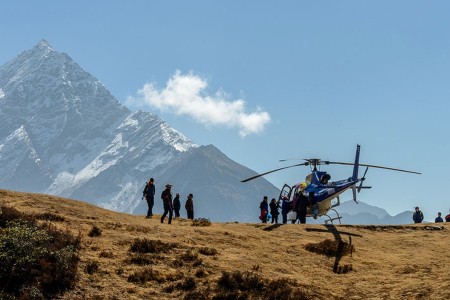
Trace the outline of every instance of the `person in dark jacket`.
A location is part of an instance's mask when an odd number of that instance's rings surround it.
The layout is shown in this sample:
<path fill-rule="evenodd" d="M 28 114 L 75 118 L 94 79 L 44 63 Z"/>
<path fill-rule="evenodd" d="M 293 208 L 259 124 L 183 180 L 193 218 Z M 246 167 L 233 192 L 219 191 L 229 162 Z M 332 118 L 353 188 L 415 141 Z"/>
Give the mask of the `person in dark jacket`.
<path fill-rule="evenodd" d="M 155 187 L 153 178 L 150 178 L 145 187 L 143 191 L 143 199 L 145 198 L 147 202 L 148 206 L 148 209 L 146 218 L 151 218 L 153 215 L 152 211 L 154 204 Z"/>
<path fill-rule="evenodd" d="M 270 210 L 270 214 L 272 215 L 272 219 L 271 223 L 273 223 L 278 224 L 278 220 L 279 210 L 278 212 L 279 203 L 277 203 L 275 198 L 272 198 L 270 205 L 269 204 Z"/>
<path fill-rule="evenodd" d="M 161 196 L 162 201 L 163 199 L 164 212 L 161 218 L 161 223 L 163 223 L 165 218 L 167 214 L 169 215 L 168 220 L 168 224 L 171 224 L 173 211 L 173 207 L 171 189 L 172 185 L 168 184 L 167 183 L 166 188 L 162 193 Z"/>
<path fill-rule="evenodd" d="M 297 196 L 296 206 L 295 210 L 297 211 L 297 216 L 301 224 L 305 224 L 306 223 L 307 207 L 309 202 L 308 197 L 306 197 L 302 191 L 300 191 Z"/>
<path fill-rule="evenodd" d="M 419 207 L 415 207 L 415 212 L 413 214 L 413 219 L 414 223 L 422 223 L 424 217 L 422 212 L 420 211 Z"/>
<path fill-rule="evenodd" d="M 435 223 L 442 222 L 443 222 L 443 218 L 441 216 L 441 212 L 438 212 L 438 216 L 435 218 Z"/>
<path fill-rule="evenodd" d="M 269 206 L 268 202 L 268 198 L 269 197 L 265 196 L 263 197 L 263 201 L 261 202 L 259 207 L 260 209 L 261 215 L 260 213 L 260 218 L 262 222 L 263 223 L 267 223 L 267 217 Z"/>
<path fill-rule="evenodd" d="M 185 208 L 187 212 L 187 218 L 193 220 L 194 218 L 194 212 L 193 199 L 193 195 L 192 193 L 188 195 L 185 205 Z"/>
<path fill-rule="evenodd" d="M 282 209 L 282 223 L 285 224 L 287 223 L 287 217 L 288 213 L 292 210 L 292 201 L 288 201 L 290 200 L 286 197 L 283 197 L 283 202 L 281 207 Z"/>
<path fill-rule="evenodd" d="M 178 193 L 176 193 L 176 195 L 174 199 L 173 200 L 173 207 L 175 215 L 174 219 L 175 218 L 179 218 L 180 216 L 180 210 L 181 206 L 180 199 L 180 194 Z"/>

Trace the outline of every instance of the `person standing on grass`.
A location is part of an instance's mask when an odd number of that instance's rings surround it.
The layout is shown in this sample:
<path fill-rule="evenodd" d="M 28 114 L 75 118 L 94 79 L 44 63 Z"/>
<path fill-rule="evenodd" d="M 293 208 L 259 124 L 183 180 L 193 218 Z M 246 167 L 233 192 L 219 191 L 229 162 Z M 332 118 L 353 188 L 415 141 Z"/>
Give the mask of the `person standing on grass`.
<path fill-rule="evenodd" d="M 267 223 L 267 216 L 269 207 L 268 202 L 268 197 L 264 195 L 263 200 L 260 204 L 259 208 L 261 213 L 260 218 L 262 222 L 263 223 Z"/>
<path fill-rule="evenodd" d="M 278 223 L 278 218 L 279 212 L 278 210 L 279 204 L 277 203 L 275 198 L 272 198 L 271 202 L 269 206 L 270 206 L 270 214 L 272 215 L 272 219 L 271 223 L 279 224 Z"/>
<path fill-rule="evenodd" d="M 167 214 L 169 215 L 168 220 L 168 224 L 171 224 L 173 211 L 173 207 L 171 189 L 172 185 L 168 184 L 166 185 L 166 189 L 163 191 L 161 195 L 161 199 L 163 200 L 164 212 L 161 218 L 161 223 L 164 223 L 164 220 Z"/>
<path fill-rule="evenodd" d="M 292 201 L 289 201 L 288 197 L 284 196 L 282 199 L 283 201 L 281 206 L 282 210 L 281 212 L 282 216 L 282 223 L 285 224 L 287 223 L 287 217 L 288 213 L 292 210 Z"/>
<path fill-rule="evenodd" d="M 152 208 L 153 210 L 154 203 L 155 187 L 153 178 L 150 178 L 145 187 L 143 193 L 143 195 L 142 199 L 146 199 L 148 205 L 148 209 L 146 218 L 151 218 L 153 215 Z"/>
<path fill-rule="evenodd" d="M 180 194 L 178 193 L 176 193 L 176 195 L 174 199 L 173 200 L 173 207 L 175 215 L 174 219 L 175 218 L 179 218 L 180 216 L 180 210 L 181 206 L 180 199 Z"/>
<path fill-rule="evenodd" d="M 296 208 L 295 210 L 297 211 L 297 217 L 299 220 L 301 225 L 306 223 L 307 207 L 307 206 L 309 202 L 308 197 L 305 196 L 302 190 L 298 193 L 297 197 Z"/>
<path fill-rule="evenodd" d="M 193 199 L 193 195 L 192 193 L 188 195 L 185 205 L 185 208 L 187 212 L 187 218 L 193 220 L 194 218 L 194 212 Z"/>
<path fill-rule="evenodd" d="M 422 223 L 422 222 L 424 218 L 423 214 L 420 210 L 419 207 L 415 207 L 415 212 L 413 214 L 413 219 L 414 223 Z"/>

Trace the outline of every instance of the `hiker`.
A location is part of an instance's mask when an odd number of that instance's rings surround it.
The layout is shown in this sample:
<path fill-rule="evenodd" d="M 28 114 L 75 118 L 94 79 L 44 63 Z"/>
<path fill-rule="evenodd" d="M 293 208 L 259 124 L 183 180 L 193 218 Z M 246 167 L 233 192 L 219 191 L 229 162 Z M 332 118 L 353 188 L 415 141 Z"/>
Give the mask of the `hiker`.
<path fill-rule="evenodd" d="M 435 219 L 435 223 L 443 222 L 443 218 L 441 216 L 441 212 L 438 212 L 438 215 Z"/>
<path fill-rule="evenodd" d="M 413 214 L 413 219 L 414 223 L 422 223 L 424 217 L 422 212 L 420 211 L 419 207 L 415 207 L 415 212 Z"/>
<path fill-rule="evenodd" d="M 180 216 L 180 210 L 181 206 L 180 199 L 180 194 L 178 193 L 176 193 L 176 195 L 174 199 L 173 200 L 173 207 L 175 215 L 174 218 L 179 218 Z"/>
<path fill-rule="evenodd" d="M 301 225 L 306 223 L 307 207 L 309 203 L 308 197 L 306 197 L 303 193 L 303 189 L 304 191 L 303 184 L 297 196 L 296 206 L 295 210 L 297 211 L 297 217 L 299 220 Z M 306 183 L 305 186 L 306 188 Z"/>
<path fill-rule="evenodd" d="M 445 218 L 446 222 L 450 222 L 450 214 L 449 214 L 445 216 Z M 450 210 L 449 209 L 449 211 L 450 211 Z"/>
<path fill-rule="evenodd" d="M 265 196 L 263 197 L 263 201 L 261 202 L 259 207 L 261 212 L 260 217 L 260 221 L 261 219 L 262 223 L 267 223 L 267 216 L 269 207 L 268 202 L 268 198 L 269 197 Z"/>
<path fill-rule="evenodd" d="M 187 212 L 187 218 L 193 220 L 194 220 L 194 212 L 193 199 L 193 195 L 191 192 L 188 196 L 185 204 L 185 208 Z"/>
<path fill-rule="evenodd" d="M 154 204 L 155 187 L 154 182 L 154 178 L 150 178 L 145 187 L 143 191 L 143 195 L 142 199 L 146 199 L 148 205 L 148 209 L 146 218 L 151 218 L 153 215 L 152 211 Z"/>
<path fill-rule="evenodd" d="M 283 199 L 283 202 L 281 207 L 282 209 L 282 223 L 285 224 L 287 223 L 287 216 L 290 211 L 291 211 L 292 207 L 292 202 L 285 196 L 281 199 Z"/>
<path fill-rule="evenodd" d="M 164 212 L 161 218 L 161 223 L 164 223 L 164 220 L 167 214 L 169 215 L 168 220 L 168 224 L 171 224 L 173 211 L 173 207 L 171 189 L 172 185 L 168 184 L 165 185 L 166 189 L 163 191 L 161 195 L 161 199 L 163 200 Z"/>
<path fill-rule="evenodd" d="M 279 203 L 277 203 L 275 198 L 272 198 L 271 202 L 269 206 L 270 206 L 270 214 L 272 215 L 272 219 L 271 223 L 273 223 L 278 224 L 278 220 L 279 210 L 278 212 Z"/>

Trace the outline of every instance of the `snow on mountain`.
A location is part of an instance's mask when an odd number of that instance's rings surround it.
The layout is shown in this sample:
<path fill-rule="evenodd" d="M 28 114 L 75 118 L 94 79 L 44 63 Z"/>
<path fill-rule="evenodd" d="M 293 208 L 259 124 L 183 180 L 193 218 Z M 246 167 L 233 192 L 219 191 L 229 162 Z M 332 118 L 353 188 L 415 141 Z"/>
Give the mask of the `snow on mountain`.
<path fill-rule="evenodd" d="M 167 182 L 175 182 L 183 193 L 196 192 L 199 213 L 207 217 L 224 220 L 224 216 L 239 220 L 257 218 L 259 200 L 255 196 L 262 197 L 261 190 L 275 197 L 278 190 L 263 178 L 245 186 L 238 180 L 254 172 L 232 161 L 213 146 L 200 147 L 155 115 L 143 111 L 132 112 L 118 102 L 98 79 L 85 71 L 66 54 L 54 50 L 44 39 L 36 45 L 0 67 L 0 119 L 2 123 L 0 130 L 0 187 L 9 189 L 47 193 L 83 200 L 111 209 L 126 212 L 142 212 L 142 190 L 145 182 L 150 177 L 156 177 L 158 193 Z"/>
<path fill-rule="evenodd" d="M 31 140 L 23 125 L 4 139 L 0 140 L 0 168 L 1 172 L 0 181 L 0 186 L 8 186 L 12 189 L 16 189 L 20 187 L 22 191 L 29 191 L 38 190 L 44 187 L 50 181 L 46 178 L 47 171 L 35 149 Z"/>

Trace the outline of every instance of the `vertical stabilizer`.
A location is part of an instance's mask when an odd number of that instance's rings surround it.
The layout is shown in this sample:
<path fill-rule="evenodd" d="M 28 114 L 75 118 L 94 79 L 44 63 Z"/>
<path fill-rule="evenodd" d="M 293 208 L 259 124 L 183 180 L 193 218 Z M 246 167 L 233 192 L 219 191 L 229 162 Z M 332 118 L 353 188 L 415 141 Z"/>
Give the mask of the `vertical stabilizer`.
<path fill-rule="evenodd" d="M 358 144 L 357 146 L 355 158 L 353 173 L 352 180 L 355 181 L 358 179 L 359 160 L 360 152 L 360 145 Z"/>

